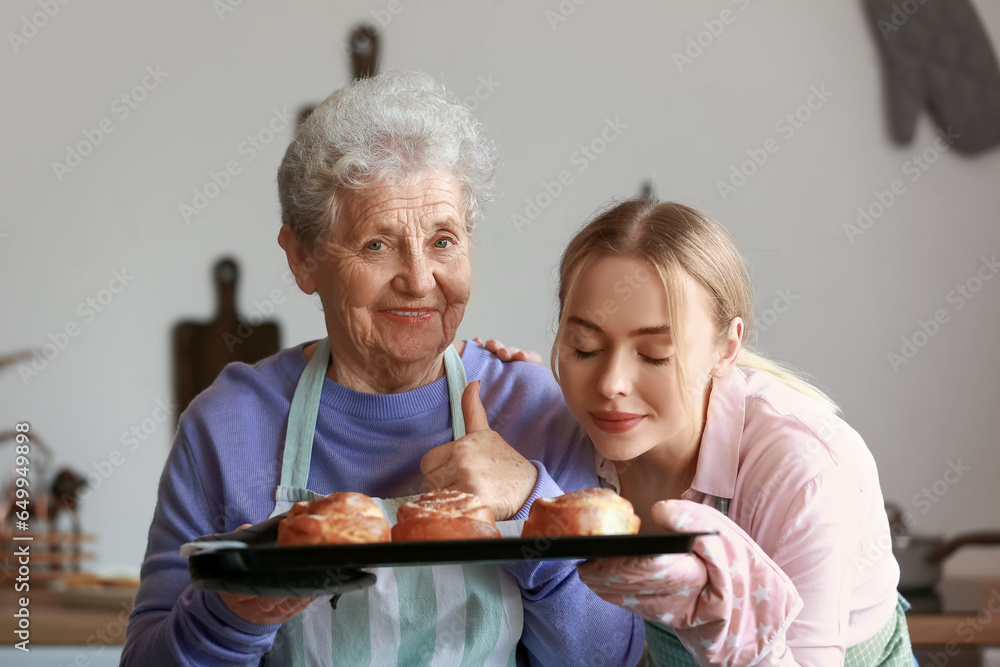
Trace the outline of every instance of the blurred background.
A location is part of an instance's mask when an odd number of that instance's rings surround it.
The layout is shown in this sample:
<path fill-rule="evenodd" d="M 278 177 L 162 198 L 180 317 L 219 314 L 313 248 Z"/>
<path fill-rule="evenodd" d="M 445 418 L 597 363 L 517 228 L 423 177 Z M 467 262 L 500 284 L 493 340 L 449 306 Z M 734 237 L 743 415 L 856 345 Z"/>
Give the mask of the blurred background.
<path fill-rule="evenodd" d="M 426 70 L 472 108 L 500 145 L 497 196 L 476 233 L 473 299 L 459 332 L 549 353 L 554 331 L 556 267 L 565 241 L 611 198 L 637 195 L 648 182 L 660 198 L 678 200 L 710 213 L 732 232 L 749 259 L 755 279 L 758 345 L 766 354 L 806 372 L 842 406 L 846 419 L 865 439 L 878 464 L 884 497 L 900 506 L 913 533 L 940 537 L 1000 526 L 1000 408 L 1000 278 L 1000 147 L 962 155 L 924 109 L 909 144 L 892 141 L 879 34 L 860 1 L 730 0 L 617 3 L 575 0 L 282 2 L 184 0 L 169 3 L 6 1 L 0 13 L 7 43 L 0 61 L 4 184 L 0 209 L 0 357 L 25 353 L 0 369 L 0 433 L 22 422 L 52 451 L 44 463 L 48 474 L 67 467 L 89 483 L 77 493 L 90 570 L 134 577 L 143 556 L 161 468 L 173 440 L 178 322 L 211 322 L 218 310 L 213 270 L 218 259 L 231 256 L 239 266 L 234 303 L 245 328 L 278 327 L 282 348 L 324 335 L 318 299 L 298 292 L 276 239 L 280 223 L 274 176 L 300 111 L 351 80 L 349 34 L 360 23 L 378 28 L 380 69 Z M 945 561 L 946 577 L 1000 576 L 998 549 L 970 546 Z M 973 1 L 994 51 L 1000 39 L 1000 3 Z M 0 443 L 2 486 L 14 479 L 14 442 Z"/>

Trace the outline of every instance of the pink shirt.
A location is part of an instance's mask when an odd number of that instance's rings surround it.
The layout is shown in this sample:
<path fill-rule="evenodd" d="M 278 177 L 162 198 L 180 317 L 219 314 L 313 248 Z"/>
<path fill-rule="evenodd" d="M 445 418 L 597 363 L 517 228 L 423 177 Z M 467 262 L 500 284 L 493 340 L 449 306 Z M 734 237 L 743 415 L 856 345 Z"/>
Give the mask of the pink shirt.
<path fill-rule="evenodd" d="M 766 373 L 738 367 L 725 378 L 714 381 L 695 476 L 681 498 L 714 506 L 718 497 L 730 499 L 729 516 L 776 562 L 794 583 L 805 605 L 787 633 L 787 642 L 799 664 L 842 665 L 845 649 L 873 637 L 889 620 L 897 603 L 899 568 L 891 552 L 890 532 L 874 459 L 859 434 L 827 409 Z M 611 466 L 598 461 L 603 475 Z"/>

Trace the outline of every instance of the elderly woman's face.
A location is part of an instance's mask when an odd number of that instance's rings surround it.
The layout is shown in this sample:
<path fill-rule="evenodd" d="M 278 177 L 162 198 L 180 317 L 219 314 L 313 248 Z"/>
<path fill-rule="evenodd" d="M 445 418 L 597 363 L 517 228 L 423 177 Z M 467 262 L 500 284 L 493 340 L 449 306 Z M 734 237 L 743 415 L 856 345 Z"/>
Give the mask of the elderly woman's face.
<path fill-rule="evenodd" d="M 328 332 L 335 351 L 360 353 L 368 362 L 392 372 L 395 366 L 418 365 L 422 362 L 436 363 L 441 352 L 453 341 L 470 294 L 471 273 L 468 252 L 469 240 L 462 211 L 462 189 L 455 176 L 429 173 L 407 185 L 381 184 L 347 198 L 330 236 L 315 253 L 320 262 L 315 272 L 315 284 L 325 308 Z"/>

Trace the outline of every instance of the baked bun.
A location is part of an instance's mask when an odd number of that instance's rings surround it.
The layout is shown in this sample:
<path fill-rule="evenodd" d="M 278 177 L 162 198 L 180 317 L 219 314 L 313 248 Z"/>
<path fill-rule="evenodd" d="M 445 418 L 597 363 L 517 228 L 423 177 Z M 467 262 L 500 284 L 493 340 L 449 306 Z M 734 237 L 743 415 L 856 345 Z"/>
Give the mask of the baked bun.
<path fill-rule="evenodd" d="M 391 534 L 393 542 L 455 540 L 500 538 L 501 534 L 496 526 L 492 509 L 485 505 L 474 495 L 454 490 L 436 490 L 422 494 L 417 500 L 405 503 L 398 508 L 396 525 L 392 527 Z"/>
<path fill-rule="evenodd" d="M 522 537 L 547 537 L 637 534 L 641 521 L 633 510 L 632 504 L 610 489 L 598 488 L 587 488 L 552 498 L 540 498 L 534 501 L 530 509 L 528 518 L 522 528 Z"/>
<path fill-rule="evenodd" d="M 283 546 L 390 542 L 390 525 L 377 504 L 369 496 L 354 492 L 335 492 L 325 497 L 310 501 L 295 502 L 285 519 L 279 522 L 277 544 Z"/>

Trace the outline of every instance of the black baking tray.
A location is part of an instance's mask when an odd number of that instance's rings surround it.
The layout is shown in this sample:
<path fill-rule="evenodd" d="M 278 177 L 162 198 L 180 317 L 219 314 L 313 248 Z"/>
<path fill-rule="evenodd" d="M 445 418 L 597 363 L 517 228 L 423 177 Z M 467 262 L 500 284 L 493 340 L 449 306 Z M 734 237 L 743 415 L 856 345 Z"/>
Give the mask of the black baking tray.
<path fill-rule="evenodd" d="M 495 564 L 530 561 L 565 560 L 581 560 L 620 556 L 634 556 L 690 552 L 696 537 L 708 534 L 703 532 L 552 538 L 507 538 L 476 540 L 306 546 L 276 546 L 277 524 L 282 515 L 241 531 L 222 535 L 205 536 L 198 541 L 240 542 L 247 544 L 189 555 L 189 569 L 194 587 L 203 590 L 217 590 L 276 597 L 310 597 L 342 593 L 367 587 L 375 583 L 377 574 L 365 570 L 378 568 L 457 564 Z"/>

